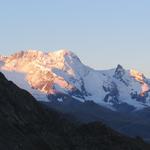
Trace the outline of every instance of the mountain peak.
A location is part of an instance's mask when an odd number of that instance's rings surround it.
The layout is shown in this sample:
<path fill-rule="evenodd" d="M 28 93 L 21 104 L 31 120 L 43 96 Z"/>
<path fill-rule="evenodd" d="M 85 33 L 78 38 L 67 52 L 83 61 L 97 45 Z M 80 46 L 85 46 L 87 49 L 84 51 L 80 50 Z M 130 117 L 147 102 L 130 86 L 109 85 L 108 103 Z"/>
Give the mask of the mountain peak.
<path fill-rule="evenodd" d="M 124 76 L 125 72 L 125 69 L 119 64 L 118 63 L 116 70 L 115 71 L 115 75 L 114 73 L 115 78 L 120 79 Z"/>
<path fill-rule="evenodd" d="M 74 53 L 66 49 L 61 49 L 53 53 L 61 54 L 62 55 L 66 55 Z"/>
<path fill-rule="evenodd" d="M 117 65 L 117 69 L 123 69 L 123 66 L 119 64 Z"/>
<path fill-rule="evenodd" d="M 66 60 L 73 62 L 81 62 L 78 56 L 71 51 L 65 49 L 61 49 L 57 51 L 51 52 L 52 51 L 48 52 L 44 52 L 39 50 L 27 49 L 29 50 L 21 51 L 17 52 L 7 57 L 5 57 L 1 55 L 0 56 L 0 61 L 5 61 L 7 58 L 8 62 L 10 60 L 17 60 L 21 58 L 22 59 L 26 58 L 31 61 L 36 59 L 37 60 L 47 59 L 47 61 L 54 60 L 58 60 L 56 61 L 62 62 Z"/>
<path fill-rule="evenodd" d="M 66 50 L 63 49 L 55 52 L 50 52 L 48 53 L 40 51 L 33 50 L 21 51 L 10 56 L 9 56 L 4 65 L 3 64 L 1 65 L 3 69 L 3 70 L 21 72 L 26 74 L 26 79 L 31 87 L 35 89 L 37 89 L 43 92 L 44 93 L 55 93 L 55 87 L 60 87 L 58 88 L 63 89 L 63 91 L 72 89 L 74 86 L 63 78 L 62 73 L 65 74 L 70 77 L 71 76 L 75 76 L 84 69 L 84 67 L 80 61 L 80 60 L 73 52 Z"/>
<path fill-rule="evenodd" d="M 74 57 L 78 57 L 75 53 L 69 50 L 65 49 L 61 49 L 55 52 L 52 52 L 57 55 L 62 55 L 63 57 L 67 56 Z"/>
<path fill-rule="evenodd" d="M 54 52 L 49 52 L 48 55 L 51 56 L 61 59 L 58 61 L 62 60 L 65 61 L 70 64 L 75 63 L 76 65 L 77 62 L 81 63 L 81 62 L 79 58 L 76 54 L 71 51 L 64 49 L 59 50 Z"/>

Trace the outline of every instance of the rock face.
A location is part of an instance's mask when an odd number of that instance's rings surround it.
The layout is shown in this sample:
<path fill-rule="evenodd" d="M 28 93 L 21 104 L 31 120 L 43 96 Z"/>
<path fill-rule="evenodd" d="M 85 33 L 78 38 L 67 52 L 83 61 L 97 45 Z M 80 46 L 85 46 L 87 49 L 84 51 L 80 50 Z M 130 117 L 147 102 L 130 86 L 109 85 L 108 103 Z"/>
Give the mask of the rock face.
<path fill-rule="evenodd" d="M 62 50 L 55 52 L 44 53 L 44 52 L 32 50 L 22 51 L 7 57 L 0 56 L 1 63 L 0 67 L 2 72 L 5 74 L 8 79 L 12 80 L 19 86 L 27 90 L 36 98 L 41 101 L 51 101 L 50 97 L 52 96 L 65 94 L 72 97 L 77 99 L 83 102 L 86 101 L 93 101 L 99 105 L 113 109 L 116 109 L 116 104 L 121 105 L 126 104 L 135 108 L 136 109 L 142 109 L 150 106 L 150 84 L 148 79 L 141 73 L 133 69 L 129 70 L 125 70 L 120 64 L 114 69 L 102 71 L 95 70 L 91 68 L 84 65 L 76 55 L 72 52 L 66 50 Z M 24 78 L 19 76 L 24 75 Z"/>
<path fill-rule="evenodd" d="M 121 80 L 124 75 L 125 75 L 125 71 L 123 67 L 120 65 L 118 65 L 115 71 L 114 77 Z"/>
<path fill-rule="evenodd" d="M 5 150 L 61 150 L 59 149 L 66 150 L 84 150 L 94 150 L 98 149 L 105 150 L 138 150 L 150 150 L 150 145 L 146 144 L 139 138 L 135 139 L 129 138 L 118 133 L 112 130 L 104 125 L 100 123 L 93 123 L 81 125 L 80 126 L 75 124 L 71 123 L 65 119 L 63 115 L 56 112 L 50 109 L 48 110 L 44 109 L 28 92 L 19 88 L 14 84 L 6 79 L 3 74 L 0 73 L 0 149 Z"/>

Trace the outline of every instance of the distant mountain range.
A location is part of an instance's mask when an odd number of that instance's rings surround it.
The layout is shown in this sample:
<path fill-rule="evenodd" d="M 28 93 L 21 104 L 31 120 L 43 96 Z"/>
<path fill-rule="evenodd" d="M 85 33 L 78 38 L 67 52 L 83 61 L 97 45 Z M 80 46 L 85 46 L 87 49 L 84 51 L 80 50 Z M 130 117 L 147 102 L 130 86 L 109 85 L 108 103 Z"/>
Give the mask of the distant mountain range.
<path fill-rule="evenodd" d="M 51 101 L 51 97 L 55 98 L 58 101 L 62 102 L 64 97 L 59 95 L 67 95 L 82 102 L 88 101 L 92 101 L 102 106 L 115 110 L 120 106 L 124 105 L 128 105 L 134 109 L 140 109 L 145 108 L 150 106 L 150 84 L 149 80 L 141 73 L 133 69 L 129 70 L 125 70 L 120 64 L 115 69 L 105 70 L 106 71 L 95 70 L 83 64 L 77 56 L 73 53 L 69 51 L 65 50 L 61 50 L 54 52 L 45 53 L 40 51 L 30 50 L 19 52 L 7 57 L 2 56 L 0 57 L 1 65 L 1 71 L 5 74 L 7 78 L 13 80 L 16 84 L 32 93 L 32 95 L 36 98 L 41 101 Z"/>
<path fill-rule="evenodd" d="M 26 90 L 32 94 L 45 108 L 52 108 L 64 113 L 67 113 L 71 115 L 81 122 L 86 122 L 101 121 L 122 133 L 132 136 L 140 136 L 146 139 L 150 140 L 150 116 L 149 118 L 150 110 L 150 80 L 141 73 L 133 69 L 129 70 L 126 70 L 120 65 L 113 69 L 107 70 L 96 70 L 84 65 L 81 61 L 72 51 L 62 50 L 47 53 L 33 50 L 29 50 L 27 51 L 21 51 L 6 57 L 1 55 L 0 58 L 0 70 L 6 77 L 8 79 L 12 81 L 21 88 Z"/>

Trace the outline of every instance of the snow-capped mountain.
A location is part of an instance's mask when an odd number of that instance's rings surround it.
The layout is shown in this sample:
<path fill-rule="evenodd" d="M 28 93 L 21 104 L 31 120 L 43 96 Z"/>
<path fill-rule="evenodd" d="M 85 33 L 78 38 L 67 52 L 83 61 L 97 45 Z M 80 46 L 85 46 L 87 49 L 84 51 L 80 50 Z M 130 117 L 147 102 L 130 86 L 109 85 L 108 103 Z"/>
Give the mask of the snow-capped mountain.
<path fill-rule="evenodd" d="M 5 74 L 8 79 L 13 81 L 19 86 L 27 90 L 40 101 L 51 101 L 51 97 L 55 98 L 59 101 L 63 102 L 63 98 L 61 98 L 61 95 L 67 95 L 83 102 L 89 100 L 106 107 L 114 108 L 115 105 L 127 104 L 132 106 L 138 109 L 150 106 L 150 84 L 148 79 L 141 73 L 135 70 L 126 70 L 120 65 L 117 66 L 117 68 L 103 71 L 95 70 L 83 64 L 77 56 L 72 52 L 65 50 L 61 50 L 54 52 L 45 53 L 40 51 L 29 50 L 19 52 L 7 57 L 0 56 L 0 67 L 1 71 Z"/>

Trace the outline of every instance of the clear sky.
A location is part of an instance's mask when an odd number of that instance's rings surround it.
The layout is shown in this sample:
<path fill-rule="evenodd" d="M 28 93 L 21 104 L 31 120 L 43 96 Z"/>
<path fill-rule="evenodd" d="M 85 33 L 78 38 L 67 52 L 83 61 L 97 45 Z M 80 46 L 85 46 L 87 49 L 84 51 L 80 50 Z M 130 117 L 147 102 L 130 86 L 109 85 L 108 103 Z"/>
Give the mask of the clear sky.
<path fill-rule="evenodd" d="M 150 0 L 0 0 L 0 54 L 5 54 L 7 55 L 19 50 L 36 49 L 47 51 L 51 51 L 64 48 L 73 51 L 79 56 L 84 63 L 98 69 L 105 69 L 114 67 L 118 64 L 122 64 L 126 68 L 135 68 L 143 72 L 150 77 Z"/>

